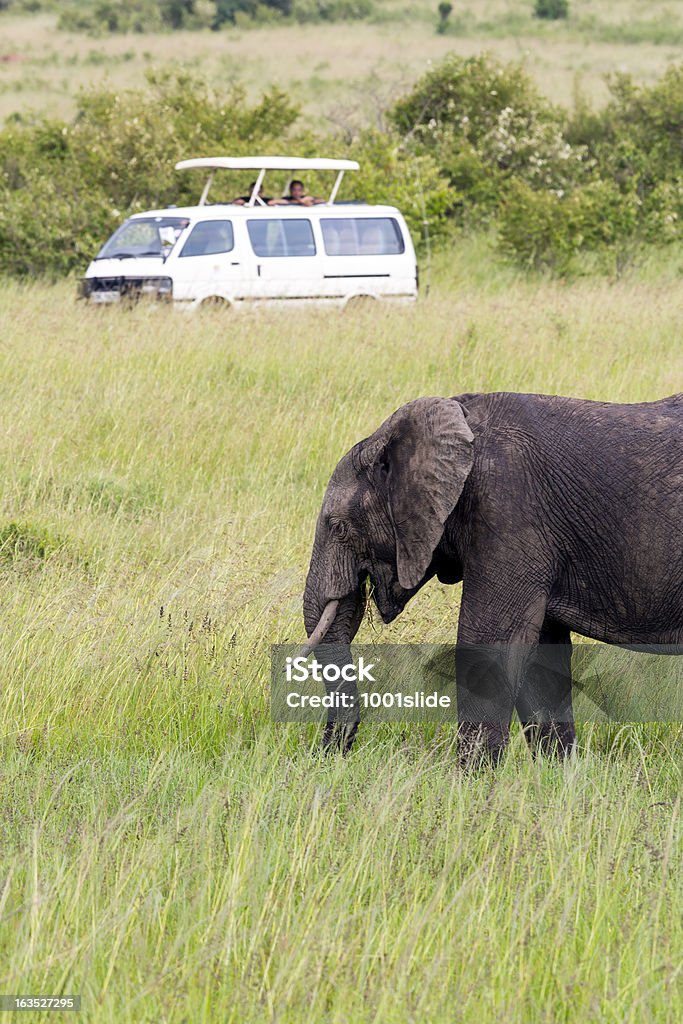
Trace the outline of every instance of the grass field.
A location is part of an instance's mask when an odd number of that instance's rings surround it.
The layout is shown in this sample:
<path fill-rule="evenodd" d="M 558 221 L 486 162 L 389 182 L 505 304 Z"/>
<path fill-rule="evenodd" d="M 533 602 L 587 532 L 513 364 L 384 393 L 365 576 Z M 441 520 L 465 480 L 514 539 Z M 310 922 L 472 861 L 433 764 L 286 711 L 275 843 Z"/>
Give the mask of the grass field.
<path fill-rule="evenodd" d="M 434 62 L 451 50 L 466 56 L 486 49 L 505 60 L 522 60 L 551 99 L 569 106 L 577 89 L 597 104 L 607 96 L 605 75 L 626 70 L 647 83 L 659 77 L 667 64 L 683 60 L 683 3 L 679 0 L 570 0 L 571 18 L 565 22 L 546 23 L 531 16 L 532 0 L 466 0 L 454 3 L 452 30 L 445 36 L 436 34 L 437 0 L 419 0 L 410 4 L 397 0 L 378 0 L 376 21 L 369 23 L 298 25 L 267 25 L 216 32 L 204 31 L 94 37 L 55 30 L 56 15 L 0 15 L 0 121 L 17 112 L 35 109 L 66 116 L 72 113 L 77 89 L 105 81 L 118 88 L 143 85 L 148 68 L 184 66 L 205 77 L 219 90 L 233 80 L 245 81 L 253 95 L 274 81 L 295 94 L 307 115 L 319 123 L 346 127 L 361 122 L 376 122 L 391 99 L 403 92 Z"/>
<path fill-rule="evenodd" d="M 465 775 L 457 768 L 452 728 L 365 725 L 349 759 L 319 757 L 317 728 L 274 725 L 269 716 L 269 646 L 303 639 L 301 598 L 317 512 L 327 480 L 339 457 L 400 404 L 419 395 L 502 389 L 559 393 L 617 401 L 648 401 L 682 389 L 683 247 L 641 253 L 616 281 L 602 273 L 565 282 L 526 277 L 496 260 L 486 239 L 459 240 L 420 269 L 429 291 L 413 309 L 182 315 L 158 306 L 126 311 L 89 310 L 75 304 L 72 284 L 0 284 L 0 681 L 0 994 L 81 994 L 87 1024 L 559 1024 L 674 1024 L 683 1019 L 682 725 L 579 726 L 580 753 L 568 765 L 532 760 L 517 732 L 501 768 Z M 106 81 L 116 88 L 142 85 L 147 68 L 188 66 L 219 88 L 244 80 L 252 96 L 275 81 L 296 95 L 310 119 L 340 127 L 381 120 L 386 104 L 447 51 L 523 60 L 548 97 L 569 105 L 578 90 L 603 103 L 606 73 L 622 70 L 650 83 L 683 54 L 683 4 L 678 0 L 571 0 L 568 22 L 544 25 L 530 17 L 531 0 L 456 0 L 449 35 L 436 34 L 436 0 L 379 0 L 374 22 L 97 38 L 56 31 L 56 15 L 0 15 L 0 120 L 35 109 L 70 116 L 78 89 Z M 389 628 L 372 615 L 361 626 L 360 641 L 452 642 L 460 592 L 433 582 Z"/>
<path fill-rule="evenodd" d="M 84 1021 L 384 1024 L 464 1022 L 677 1022 L 683 1018 L 681 783 L 683 729 L 679 726 L 583 727 L 580 756 L 568 765 L 531 761 L 518 734 L 501 770 L 466 776 L 456 770 L 452 730 L 432 727 L 367 726 L 348 760 L 315 758 L 317 730 L 269 723 L 269 646 L 303 638 L 300 601 L 317 511 L 327 479 L 339 456 L 402 402 L 418 395 L 501 389 L 555 392 L 620 401 L 650 400 L 680 389 L 683 251 L 655 256 L 619 281 L 531 282 L 494 263 L 483 242 L 473 240 L 438 258 L 429 295 L 415 309 L 185 317 L 162 308 L 96 312 L 73 305 L 72 286 L 2 285 L 0 318 L 12 327 L 0 338 L 0 550 L 2 771 L 0 775 L 0 993 L 82 992 Z M 454 639 L 458 589 L 429 584 L 390 628 L 366 621 L 362 639 L 441 641 Z"/>

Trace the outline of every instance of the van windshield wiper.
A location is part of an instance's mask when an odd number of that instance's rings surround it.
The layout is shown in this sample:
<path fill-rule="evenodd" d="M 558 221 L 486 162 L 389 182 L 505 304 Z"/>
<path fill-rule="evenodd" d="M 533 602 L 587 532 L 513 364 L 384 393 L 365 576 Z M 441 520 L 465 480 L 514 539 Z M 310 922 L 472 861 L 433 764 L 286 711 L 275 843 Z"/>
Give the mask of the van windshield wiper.
<path fill-rule="evenodd" d="M 120 252 L 98 256 L 95 260 L 114 259 L 124 259 L 148 256 L 153 256 L 162 257 L 162 253 L 157 250 L 149 251 L 132 253 L 128 252 Z"/>

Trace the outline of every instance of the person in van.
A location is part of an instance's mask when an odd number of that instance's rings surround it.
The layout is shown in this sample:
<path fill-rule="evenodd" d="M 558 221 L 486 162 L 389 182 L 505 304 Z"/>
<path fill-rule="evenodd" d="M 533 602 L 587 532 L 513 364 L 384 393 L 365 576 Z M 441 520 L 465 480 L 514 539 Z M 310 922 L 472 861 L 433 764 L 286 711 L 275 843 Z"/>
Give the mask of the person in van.
<path fill-rule="evenodd" d="M 248 194 L 236 198 L 232 200 L 232 204 L 239 205 L 247 205 L 249 202 L 254 189 L 256 185 L 256 182 L 251 182 L 248 189 Z M 261 185 L 256 197 L 255 205 L 270 205 L 274 202 L 271 198 L 263 195 L 263 189 Z"/>
<path fill-rule="evenodd" d="M 272 199 L 268 201 L 268 205 L 285 205 L 296 204 L 306 206 L 310 206 L 324 203 L 326 201 L 319 197 L 306 195 L 304 183 L 300 180 L 295 179 L 291 181 L 288 195 L 277 199 Z"/>

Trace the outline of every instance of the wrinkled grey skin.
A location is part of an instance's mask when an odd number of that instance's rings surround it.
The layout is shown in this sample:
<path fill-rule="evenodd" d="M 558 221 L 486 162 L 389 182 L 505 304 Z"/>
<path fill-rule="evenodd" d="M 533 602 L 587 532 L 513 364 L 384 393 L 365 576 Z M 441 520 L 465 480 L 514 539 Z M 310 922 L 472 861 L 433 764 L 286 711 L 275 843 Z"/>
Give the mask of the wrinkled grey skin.
<path fill-rule="evenodd" d="M 367 579 L 384 623 L 391 622 L 433 575 L 446 584 L 463 583 L 456 656 L 458 718 L 464 750 L 483 749 L 496 759 L 505 745 L 515 707 L 531 742 L 567 754 L 575 740 L 571 706 L 570 631 L 610 644 L 683 646 L 683 394 L 644 404 L 619 405 L 552 396 L 497 393 L 418 399 L 400 408 L 370 437 L 358 443 L 338 464 L 327 488 L 317 526 L 304 598 L 304 620 L 309 636 L 329 600 L 340 599 L 338 614 L 323 642 L 328 658 L 346 658 L 363 614 Z M 350 747 L 358 718 L 344 721 L 330 716 L 323 743 Z"/>

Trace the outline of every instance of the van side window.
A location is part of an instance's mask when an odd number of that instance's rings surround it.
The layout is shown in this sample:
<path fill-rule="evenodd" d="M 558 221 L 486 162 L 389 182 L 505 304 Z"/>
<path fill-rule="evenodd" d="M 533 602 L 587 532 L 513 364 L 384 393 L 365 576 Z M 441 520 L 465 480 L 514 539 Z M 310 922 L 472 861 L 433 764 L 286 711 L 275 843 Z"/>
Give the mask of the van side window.
<path fill-rule="evenodd" d="M 197 223 L 191 232 L 180 254 L 181 257 L 219 254 L 229 252 L 234 248 L 234 235 L 232 223 L 226 220 L 208 220 Z"/>
<path fill-rule="evenodd" d="M 334 256 L 387 255 L 402 254 L 405 250 L 405 245 L 400 228 L 395 218 L 385 217 L 362 217 L 357 218 L 321 218 L 321 225 L 326 255 Z"/>
<path fill-rule="evenodd" d="M 260 257 L 307 257 L 316 255 L 316 248 L 310 220 L 300 218 L 274 219 L 259 218 L 248 220 L 247 224 L 249 236 L 254 253 Z"/>

